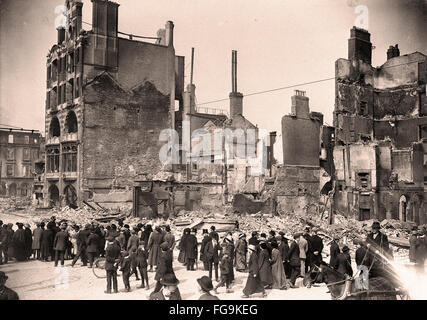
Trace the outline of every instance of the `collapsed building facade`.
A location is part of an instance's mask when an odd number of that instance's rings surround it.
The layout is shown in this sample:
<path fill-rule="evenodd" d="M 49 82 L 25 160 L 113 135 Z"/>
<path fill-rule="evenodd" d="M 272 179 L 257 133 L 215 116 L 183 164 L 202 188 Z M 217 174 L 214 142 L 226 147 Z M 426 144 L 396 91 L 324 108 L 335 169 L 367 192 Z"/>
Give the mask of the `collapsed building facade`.
<path fill-rule="evenodd" d="M 316 112 L 310 112 L 309 103 L 309 99 L 304 91 L 296 90 L 292 100 L 291 113 L 282 117 L 282 124 L 283 165 L 278 166 L 274 184 L 274 198 L 277 203 L 277 210 L 279 214 L 299 213 L 308 214 L 315 214 L 319 212 L 319 205 L 323 186 L 330 182 L 333 170 L 331 156 L 330 140 L 332 132 L 329 127 L 323 125 L 323 114 Z"/>
<path fill-rule="evenodd" d="M 175 100 L 182 105 L 183 71 L 183 57 L 176 57 L 173 42 L 173 23 L 169 21 L 164 29 L 159 30 L 155 43 L 136 40 L 137 36 L 122 37 L 118 29 L 118 19 L 119 5 L 110 1 L 92 0 L 92 30 L 86 32 L 82 27 L 82 1 L 67 0 L 65 4 L 68 16 L 68 27 L 58 28 L 58 42 L 50 49 L 47 59 L 46 139 L 46 171 L 44 181 L 45 205 L 80 205 L 84 201 L 95 200 L 115 188 L 132 190 L 134 180 L 149 173 L 155 173 L 161 169 L 159 153 L 162 144 L 159 140 L 160 131 L 166 128 L 174 128 Z"/>
<path fill-rule="evenodd" d="M 334 115 L 335 137 L 335 145 L 333 153 L 335 172 L 334 212 L 360 220 L 373 219 L 396 219 L 422 224 L 427 223 L 427 101 L 426 94 L 427 72 L 427 57 L 419 52 L 401 55 L 398 45 L 390 47 L 387 53 L 387 61 L 381 66 L 376 68 L 372 66 L 372 45 L 369 32 L 355 27 L 351 30 L 348 49 L 348 59 L 340 59 L 335 62 L 336 78 L 336 94 Z"/>

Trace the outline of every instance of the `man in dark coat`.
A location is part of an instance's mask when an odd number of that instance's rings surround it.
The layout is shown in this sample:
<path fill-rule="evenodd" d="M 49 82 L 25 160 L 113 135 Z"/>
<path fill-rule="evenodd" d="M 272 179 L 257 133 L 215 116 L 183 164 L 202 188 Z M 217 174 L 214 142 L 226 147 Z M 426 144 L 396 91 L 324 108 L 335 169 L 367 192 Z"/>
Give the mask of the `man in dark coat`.
<path fill-rule="evenodd" d="M 125 226 L 124 224 L 124 229 L 123 233 L 124 231 L 125 240 L 125 244 L 124 248 L 127 248 L 127 246 L 130 236 L 131 238 L 131 233 L 130 228 L 128 224 L 126 224 Z"/>
<path fill-rule="evenodd" d="M 203 239 L 201 243 L 200 252 L 200 261 L 202 261 L 203 262 L 204 270 L 207 271 L 209 270 L 209 265 L 207 260 L 204 254 L 205 249 L 206 245 L 211 239 L 210 237 L 207 229 L 203 229 Z"/>
<path fill-rule="evenodd" d="M 341 253 L 338 256 L 337 260 L 338 266 L 337 271 L 343 274 L 346 274 L 350 276 L 350 277 L 353 276 L 353 272 L 351 264 L 351 260 L 349 252 L 349 248 L 346 246 L 344 246 Z"/>
<path fill-rule="evenodd" d="M 148 255 L 145 249 L 144 243 L 141 242 L 136 254 L 136 265 L 138 269 L 141 276 L 141 286 L 138 287 L 141 288 L 145 288 L 145 286 L 144 282 L 145 282 L 147 286 L 147 290 L 149 290 L 150 286 L 149 287 L 148 270 L 148 265 L 147 258 L 148 260 Z"/>
<path fill-rule="evenodd" d="M 226 237 L 225 237 L 223 245 L 224 245 L 223 250 L 223 254 L 228 254 L 230 258 L 230 277 L 231 281 L 234 281 L 235 278 L 234 273 L 234 266 L 235 248 L 233 239 L 231 231 L 230 231 Z"/>
<path fill-rule="evenodd" d="M 191 234 L 187 236 L 185 244 L 185 250 L 186 262 L 187 270 L 191 271 L 195 271 L 195 267 L 194 266 L 197 258 L 197 254 L 198 252 L 197 247 L 198 245 L 196 236 L 197 230 L 198 229 L 193 229 Z"/>
<path fill-rule="evenodd" d="M 86 224 L 84 230 L 80 230 L 77 236 L 77 252 L 73 259 L 71 266 L 73 267 L 78 260 L 80 258 L 82 262 L 83 266 L 87 266 L 87 254 L 86 250 L 87 246 L 87 241 L 90 234 L 91 225 L 90 224 Z"/>
<path fill-rule="evenodd" d="M 289 262 L 291 269 L 291 278 L 290 276 L 291 287 L 295 287 L 296 280 L 300 273 L 300 257 L 299 246 L 297 242 L 301 235 L 301 234 L 298 233 L 293 236 L 293 239 L 290 246 L 287 259 Z"/>
<path fill-rule="evenodd" d="M 18 222 L 17 224 L 18 228 L 14 234 L 12 240 L 14 257 L 15 257 L 17 261 L 25 261 L 27 256 L 25 238 L 25 231 L 23 228 L 23 224 Z"/>
<path fill-rule="evenodd" d="M 334 237 L 331 243 L 330 244 L 330 258 L 329 263 L 330 267 L 336 270 L 338 266 L 337 262 L 338 254 L 340 253 L 340 249 L 338 244 L 339 238 L 338 236 L 334 236 Z"/>
<path fill-rule="evenodd" d="M 209 241 L 206 244 L 204 248 L 204 256 L 208 264 L 209 276 L 209 277 L 212 281 L 212 274 L 213 268 L 215 271 L 215 279 L 218 283 L 219 278 L 218 273 L 218 269 L 220 253 L 221 248 L 219 244 L 217 239 L 209 237 Z"/>
<path fill-rule="evenodd" d="M 288 240 L 285 236 L 284 232 L 279 232 L 279 237 L 277 237 L 278 245 L 279 252 L 280 252 L 282 257 L 285 273 L 287 278 L 289 279 L 291 275 L 291 268 L 287 259 L 289 250 Z"/>
<path fill-rule="evenodd" d="M 165 242 L 161 244 L 161 252 L 158 267 L 156 271 L 155 278 L 154 278 L 157 282 L 155 287 L 154 292 L 157 292 L 161 290 L 162 286 L 160 280 L 167 274 L 172 274 L 174 273 L 173 266 L 173 259 L 171 251 L 169 249 L 168 244 L 169 243 Z"/>
<path fill-rule="evenodd" d="M 324 247 L 322 238 L 318 236 L 318 230 L 317 228 L 313 228 L 313 235 L 311 236 L 309 248 L 310 248 L 310 263 L 311 270 L 315 266 L 319 267 L 321 262 L 322 262 L 322 255 L 323 247 Z"/>
<path fill-rule="evenodd" d="M 7 300 L 19 300 L 19 297 L 17 293 L 11 289 L 5 286 L 6 282 L 8 278 L 4 272 L 0 271 L 0 301 Z"/>
<path fill-rule="evenodd" d="M 117 274 L 117 270 L 118 264 L 120 260 L 120 247 L 113 236 L 107 239 L 107 246 L 105 256 L 106 260 L 105 264 L 105 268 L 107 275 L 107 289 L 104 293 L 110 294 L 112 285 L 115 293 L 118 293 Z"/>
<path fill-rule="evenodd" d="M 29 224 L 27 223 L 23 226 L 25 226 L 25 240 L 26 258 L 27 260 L 30 259 L 30 258 L 32 254 L 32 244 L 33 240 L 31 228 Z"/>
<path fill-rule="evenodd" d="M 166 274 L 160 281 L 160 282 L 163 287 L 160 291 L 151 293 L 150 296 L 149 300 L 182 300 L 178 286 L 179 282 L 174 273 L 171 274 Z"/>
<path fill-rule="evenodd" d="M 212 239 L 213 238 L 219 239 L 219 236 L 217 232 L 216 233 L 216 228 L 215 226 L 211 226 L 210 229 L 211 231 L 209 235 Z"/>
<path fill-rule="evenodd" d="M 374 221 L 372 225 L 372 232 L 368 235 L 367 240 L 368 246 L 370 250 L 372 262 L 371 273 L 371 277 L 386 276 L 387 278 L 387 271 L 385 270 L 387 267 L 387 262 L 374 252 L 377 250 L 388 258 L 392 258 L 392 252 L 389 246 L 388 237 L 384 234 L 379 231 L 381 227 L 379 221 Z"/>
<path fill-rule="evenodd" d="M 46 229 L 44 230 L 43 231 L 41 238 L 41 253 L 42 261 L 48 261 L 48 260 L 50 256 L 52 260 L 53 258 L 53 249 L 54 233 L 52 229 L 52 224 L 48 224 Z"/>
<path fill-rule="evenodd" d="M 148 246 L 149 239 L 152 232 L 153 232 L 152 227 L 150 224 L 148 224 L 144 226 L 144 230 L 142 231 L 140 239 L 142 243 L 143 241 L 145 245 L 145 250 L 147 250 Z"/>
<path fill-rule="evenodd" d="M 257 231 L 253 231 L 251 237 L 248 241 L 248 245 L 253 245 L 257 247 L 259 244 L 258 236 L 258 232 Z"/>
<path fill-rule="evenodd" d="M 0 240 L 0 252 L 1 250 L 0 259 L 0 264 L 7 264 L 8 262 L 8 251 L 10 242 L 9 237 L 8 227 L 7 224 L 5 224 L 1 227 Z M 2 254 L 5 257 L 3 258 L 2 259 Z"/>
<path fill-rule="evenodd" d="M 92 268 L 94 260 L 98 255 L 99 251 L 99 236 L 96 234 L 94 229 L 93 228 L 90 230 L 90 234 L 86 242 L 87 247 L 86 250 L 88 256 L 89 264 L 89 268 Z"/>
<path fill-rule="evenodd" d="M 310 227 L 306 227 L 304 232 L 303 237 L 307 242 L 307 248 L 305 264 L 305 270 L 306 274 L 308 272 L 310 267 L 312 264 L 312 254 L 313 250 L 312 249 L 312 237 L 310 234 Z"/>
<path fill-rule="evenodd" d="M 61 262 L 61 266 L 64 266 L 64 259 L 65 253 L 69 239 L 69 235 L 67 231 L 66 232 L 67 225 L 63 222 L 60 227 L 61 231 L 57 232 L 55 236 L 54 242 L 55 258 L 55 267 L 59 266 L 58 265 L 58 261 L 60 258 Z"/>
<path fill-rule="evenodd" d="M 199 286 L 199 291 L 201 294 L 199 300 L 221 300 L 216 296 L 213 295 L 209 292 L 213 290 L 213 286 L 212 282 L 210 278 L 206 276 L 204 276 L 196 280 L 197 281 Z"/>

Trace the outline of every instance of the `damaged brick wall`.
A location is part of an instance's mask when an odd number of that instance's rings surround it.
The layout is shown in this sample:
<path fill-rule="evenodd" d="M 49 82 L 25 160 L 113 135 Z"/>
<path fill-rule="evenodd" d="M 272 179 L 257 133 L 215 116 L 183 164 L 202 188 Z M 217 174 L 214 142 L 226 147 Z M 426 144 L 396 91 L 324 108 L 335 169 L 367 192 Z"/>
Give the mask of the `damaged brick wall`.
<path fill-rule="evenodd" d="M 280 214 L 296 213 L 301 214 L 316 214 L 318 211 L 318 206 L 320 198 L 320 167 L 296 166 L 282 166 L 277 169 L 276 178 L 273 188 L 274 192 L 274 196 L 277 202 L 277 212 Z"/>
<path fill-rule="evenodd" d="M 160 169 L 159 151 L 163 144 L 159 139 L 160 130 L 170 128 L 169 105 L 169 96 L 164 95 L 152 84 L 148 82 L 129 92 L 122 90 L 112 77 L 105 73 L 86 86 L 84 117 L 85 117 L 84 127 L 82 168 L 85 189 L 92 189 L 97 192 L 116 186 L 131 188 L 133 182 L 140 174 L 156 174 Z"/>

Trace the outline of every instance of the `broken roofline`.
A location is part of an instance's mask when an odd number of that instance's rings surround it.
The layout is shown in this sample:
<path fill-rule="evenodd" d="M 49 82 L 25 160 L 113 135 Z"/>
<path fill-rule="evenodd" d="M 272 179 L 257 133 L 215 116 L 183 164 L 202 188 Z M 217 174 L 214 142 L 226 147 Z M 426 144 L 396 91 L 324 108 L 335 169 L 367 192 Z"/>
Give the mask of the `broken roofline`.
<path fill-rule="evenodd" d="M 221 164 L 230 163 L 229 160 L 233 160 L 232 164 L 251 164 L 251 166 L 266 169 L 267 159 L 267 143 L 268 131 L 264 129 L 254 128 L 249 128 L 244 130 L 240 128 L 233 130 L 226 128 L 218 128 L 212 131 L 201 129 L 196 129 L 190 134 L 190 121 L 183 121 L 183 127 L 182 144 L 180 144 L 179 137 L 179 133 L 173 129 L 165 129 L 161 131 L 159 138 L 159 142 L 167 142 L 160 150 L 159 155 L 160 161 L 164 164 L 188 164 L 190 159 L 197 163 L 216 164 Z M 214 156 L 214 162 L 212 162 L 211 156 Z M 215 157 L 216 155 L 220 155 L 220 157 Z M 182 157 L 179 156 L 181 151 Z"/>

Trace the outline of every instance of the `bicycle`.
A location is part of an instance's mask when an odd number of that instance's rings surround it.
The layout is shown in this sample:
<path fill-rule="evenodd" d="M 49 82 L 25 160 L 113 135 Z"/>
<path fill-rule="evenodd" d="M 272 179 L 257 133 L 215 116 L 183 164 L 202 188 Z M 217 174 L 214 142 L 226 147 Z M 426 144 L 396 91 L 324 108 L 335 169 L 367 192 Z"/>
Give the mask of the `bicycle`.
<path fill-rule="evenodd" d="M 105 265 L 106 259 L 105 257 L 99 257 L 95 259 L 95 260 L 92 267 L 93 274 L 98 278 L 105 278 L 107 277 L 105 269 Z M 117 268 L 117 274 L 118 276 L 122 273 L 119 270 L 119 268 Z"/>

